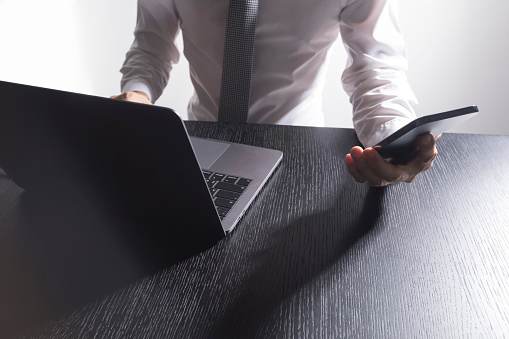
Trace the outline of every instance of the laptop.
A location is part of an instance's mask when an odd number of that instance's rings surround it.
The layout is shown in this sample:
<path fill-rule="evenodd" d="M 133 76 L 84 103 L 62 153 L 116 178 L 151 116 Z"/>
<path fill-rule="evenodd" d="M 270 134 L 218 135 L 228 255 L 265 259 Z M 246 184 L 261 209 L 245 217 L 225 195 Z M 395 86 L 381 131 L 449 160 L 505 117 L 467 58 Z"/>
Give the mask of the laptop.
<path fill-rule="evenodd" d="M 190 137 L 181 118 L 171 109 L 0 81 L 0 165 L 10 178 L 27 191 L 42 196 L 76 199 L 82 203 L 90 203 L 105 212 L 134 218 L 145 223 L 164 225 L 171 233 L 181 231 L 187 234 L 217 241 L 233 230 L 241 217 L 279 164 L 283 155 L 280 151 L 208 139 Z"/>

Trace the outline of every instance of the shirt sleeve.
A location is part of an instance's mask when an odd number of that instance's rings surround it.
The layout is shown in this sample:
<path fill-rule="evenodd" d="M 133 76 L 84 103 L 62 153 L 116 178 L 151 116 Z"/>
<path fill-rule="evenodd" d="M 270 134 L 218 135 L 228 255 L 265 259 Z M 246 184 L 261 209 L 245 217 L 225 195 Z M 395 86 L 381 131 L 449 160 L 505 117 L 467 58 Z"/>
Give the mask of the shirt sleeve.
<path fill-rule="evenodd" d="M 398 25 L 396 0 L 355 0 L 342 10 L 340 20 L 340 31 L 348 56 L 348 62 L 342 77 L 343 86 L 348 95 L 353 106 L 353 124 L 358 137 L 362 144 L 366 147 L 373 147 L 389 135 L 415 118 L 413 106 L 418 103 L 406 77 L 407 65 L 404 42 Z"/>
<path fill-rule="evenodd" d="M 141 90 L 147 93 L 151 101 L 155 102 L 161 95 L 168 82 L 172 65 L 178 62 L 180 55 L 175 40 L 180 31 L 180 22 L 172 1 L 164 0 L 138 0 L 138 7 L 137 22 L 134 34 L 135 39 L 127 54 L 126 59 L 120 71 L 123 75 L 121 82 L 121 89 L 123 93 L 128 91 Z"/>

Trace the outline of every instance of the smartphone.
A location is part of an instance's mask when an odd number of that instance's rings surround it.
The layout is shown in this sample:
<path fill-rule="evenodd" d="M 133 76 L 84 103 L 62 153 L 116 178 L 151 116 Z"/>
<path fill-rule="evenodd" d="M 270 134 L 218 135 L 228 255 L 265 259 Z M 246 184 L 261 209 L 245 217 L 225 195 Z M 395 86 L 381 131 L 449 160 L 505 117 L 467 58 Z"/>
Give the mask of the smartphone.
<path fill-rule="evenodd" d="M 376 145 L 381 147 L 375 148 L 382 157 L 387 158 L 399 159 L 400 164 L 404 158 L 407 162 L 414 148 L 416 140 L 418 136 L 429 133 L 436 137 L 451 128 L 460 124 L 476 115 L 479 111 L 478 106 L 470 106 L 449 111 L 420 117 L 412 121 L 395 132 Z"/>

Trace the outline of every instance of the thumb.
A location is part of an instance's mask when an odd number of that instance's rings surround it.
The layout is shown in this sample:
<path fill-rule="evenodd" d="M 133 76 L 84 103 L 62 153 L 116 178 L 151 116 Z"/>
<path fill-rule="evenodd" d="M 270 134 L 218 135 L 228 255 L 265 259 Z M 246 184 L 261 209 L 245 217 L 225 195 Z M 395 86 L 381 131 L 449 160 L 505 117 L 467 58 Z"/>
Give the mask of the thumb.
<path fill-rule="evenodd" d="M 419 152 L 417 159 L 420 163 L 425 164 L 431 164 L 437 155 L 436 143 L 434 138 L 430 133 L 423 135 L 418 138 L 416 147 Z"/>

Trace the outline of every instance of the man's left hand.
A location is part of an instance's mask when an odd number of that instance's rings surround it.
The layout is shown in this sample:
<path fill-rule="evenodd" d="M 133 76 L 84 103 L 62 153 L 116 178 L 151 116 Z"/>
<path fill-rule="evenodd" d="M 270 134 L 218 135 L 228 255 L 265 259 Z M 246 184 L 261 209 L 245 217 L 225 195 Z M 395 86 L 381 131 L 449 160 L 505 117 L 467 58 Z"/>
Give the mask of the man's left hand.
<path fill-rule="evenodd" d="M 357 146 L 351 149 L 350 154 L 346 155 L 346 165 L 349 172 L 359 183 L 367 183 L 373 187 L 380 187 L 399 182 L 412 182 L 418 174 L 431 168 L 436 157 L 437 153 L 435 138 L 430 134 L 426 134 L 419 137 L 416 143 L 416 148 L 417 156 L 412 160 L 405 164 L 393 164 L 388 160 L 382 158 L 374 148 L 369 148 L 363 149 Z"/>

